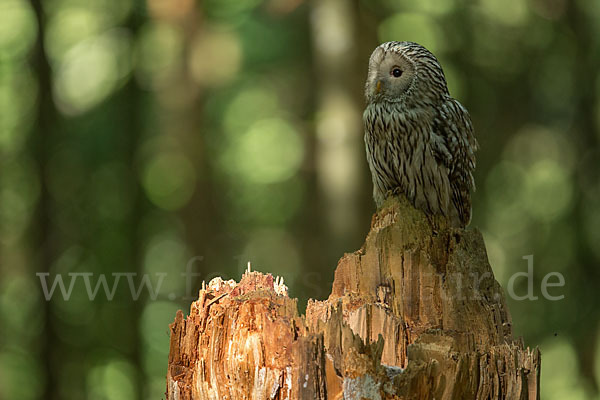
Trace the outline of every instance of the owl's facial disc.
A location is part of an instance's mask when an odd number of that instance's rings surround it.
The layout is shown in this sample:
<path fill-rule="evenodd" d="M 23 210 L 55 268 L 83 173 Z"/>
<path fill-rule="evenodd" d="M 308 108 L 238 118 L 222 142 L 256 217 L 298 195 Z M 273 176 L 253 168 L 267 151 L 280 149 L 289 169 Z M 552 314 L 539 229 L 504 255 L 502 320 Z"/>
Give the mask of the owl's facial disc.
<path fill-rule="evenodd" d="M 414 77 L 415 68 L 414 64 L 404 57 L 404 55 L 394 51 L 385 51 L 380 48 L 373 53 L 370 61 L 369 74 L 367 81 L 367 89 L 366 93 L 368 101 L 399 101 L 410 86 Z"/>
<path fill-rule="evenodd" d="M 375 87 L 374 94 L 375 96 L 380 94 L 383 91 L 385 91 L 385 86 L 387 85 L 392 89 L 397 82 L 394 82 L 395 78 L 399 78 L 405 73 L 400 66 L 394 65 L 389 73 L 389 81 L 387 83 L 388 77 L 378 77 Z M 388 90 L 389 92 L 389 87 Z"/>

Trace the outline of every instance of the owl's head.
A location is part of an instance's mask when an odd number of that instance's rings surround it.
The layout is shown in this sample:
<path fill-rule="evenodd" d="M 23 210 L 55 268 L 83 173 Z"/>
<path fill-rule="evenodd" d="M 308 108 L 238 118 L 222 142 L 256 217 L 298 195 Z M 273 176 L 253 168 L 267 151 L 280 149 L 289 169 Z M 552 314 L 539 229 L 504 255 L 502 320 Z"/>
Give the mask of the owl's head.
<path fill-rule="evenodd" d="M 435 56 L 424 47 L 416 43 L 410 42 L 386 42 L 377 47 L 370 57 L 368 74 L 365 91 L 366 98 L 368 103 L 379 102 L 404 102 L 408 105 L 422 103 L 435 103 L 441 96 L 449 94 L 442 68 Z"/>

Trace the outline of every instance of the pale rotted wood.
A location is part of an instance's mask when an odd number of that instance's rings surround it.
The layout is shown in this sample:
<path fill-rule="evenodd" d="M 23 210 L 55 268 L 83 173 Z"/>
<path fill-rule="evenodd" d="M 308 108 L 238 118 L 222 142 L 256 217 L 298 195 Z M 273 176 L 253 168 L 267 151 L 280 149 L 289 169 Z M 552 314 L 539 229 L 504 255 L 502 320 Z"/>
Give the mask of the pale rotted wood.
<path fill-rule="evenodd" d="M 200 291 L 199 299 L 192 304 L 190 315 L 185 319 L 180 311 L 171 327 L 171 340 L 168 376 L 168 399 L 325 399 L 325 356 L 322 335 L 308 332 L 302 319 L 298 316 L 296 300 L 288 298 L 286 286 L 274 282 L 273 277 L 255 272 L 246 272 L 239 284 L 232 281 L 224 282 L 218 278 L 212 281 L 206 289 Z"/>
<path fill-rule="evenodd" d="M 389 200 L 373 218 L 371 229 L 362 248 L 343 257 L 337 267 L 331 295 L 324 301 L 309 301 L 305 318 L 297 314 L 296 301 L 287 297 L 287 289 L 270 275 L 247 271 L 240 282 L 213 280 L 193 305 L 186 320 L 180 312 L 172 325 L 167 390 L 168 399 L 497 399 L 539 399 L 540 354 L 512 338 L 511 321 L 501 289 L 493 276 L 479 231 L 450 228 L 444 218 L 428 218 L 402 198 Z"/>

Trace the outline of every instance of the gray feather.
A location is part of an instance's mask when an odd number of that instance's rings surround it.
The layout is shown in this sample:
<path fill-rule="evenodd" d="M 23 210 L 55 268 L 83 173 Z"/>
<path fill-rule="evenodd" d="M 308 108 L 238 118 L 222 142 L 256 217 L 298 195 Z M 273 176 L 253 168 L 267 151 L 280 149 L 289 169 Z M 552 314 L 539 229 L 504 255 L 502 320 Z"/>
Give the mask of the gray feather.
<path fill-rule="evenodd" d="M 470 194 L 474 187 L 473 171 L 475 167 L 475 152 L 478 146 L 474 136 L 472 124 L 467 110 L 456 100 L 450 97 L 442 69 L 434 55 L 418 44 L 407 42 L 387 42 L 378 47 L 371 57 L 366 88 L 367 105 L 364 115 L 366 153 L 373 180 L 373 197 L 379 208 L 390 191 L 402 192 L 418 208 L 428 213 L 445 215 L 451 218 L 456 225 L 464 227 L 470 222 L 471 214 Z M 401 76 L 395 77 L 394 69 L 399 69 Z"/>

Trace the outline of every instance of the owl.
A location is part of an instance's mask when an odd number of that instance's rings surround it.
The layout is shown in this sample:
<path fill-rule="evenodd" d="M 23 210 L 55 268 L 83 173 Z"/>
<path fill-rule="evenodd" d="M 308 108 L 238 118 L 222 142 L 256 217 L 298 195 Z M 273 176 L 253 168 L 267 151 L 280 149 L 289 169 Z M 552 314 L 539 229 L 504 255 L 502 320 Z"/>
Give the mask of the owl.
<path fill-rule="evenodd" d="M 378 209 L 390 193 L 402 193 L 418 208 L 429 214 L 440 214 L 448 217 L 454 226 L 464 227 L 469 224 L 471 217 L 471 192 L 475 187 L 473 173 L 475 166 L 475 155 L 478 145 L 473 133 L 473 126 L 467 110 L 455 99 L 450 96 L 442 67 L 434 55 L 421 45 L 410 42 L 388 42 L 376 47 L 370 58 L 365 93 L 367 105 L 363 115 L 365 134 L 366 155 L 373 181 L 373 196 Z"/>

